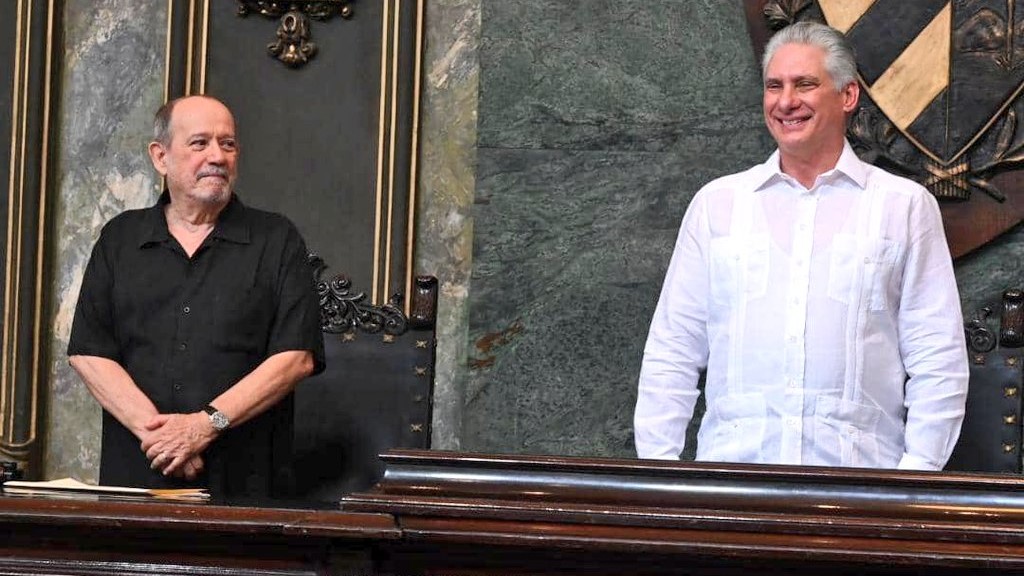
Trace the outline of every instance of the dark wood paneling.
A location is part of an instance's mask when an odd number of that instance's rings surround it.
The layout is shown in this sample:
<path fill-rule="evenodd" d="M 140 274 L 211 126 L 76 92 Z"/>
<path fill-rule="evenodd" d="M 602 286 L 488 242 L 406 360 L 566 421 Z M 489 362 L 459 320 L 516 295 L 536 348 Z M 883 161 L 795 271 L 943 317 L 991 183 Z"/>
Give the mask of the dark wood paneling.
<path fill-rule="evenodd" d="M 1024 480 L 1014 477 L 900 471 L 524 456 L 398 450 L 382 455 L 386 465 L 384 480 L 374 490 L 345 497 L 343 510 L 394 514 L 407 540 L 423 547 L 419 562 L 444 569 L 443 573 L 466 573 L 487 554 L 512 556 L 505 547 L 522 547 L 534 573 L 617 573 L 631 562 L 644 562 L 646 573 L 738 574 L 756 565 L 758 574 L 819 574 L 827 570 L 856 574 L 916 574 L 925 567 L 941 569 L 943 574 L 972 573 L 995 568 L 1024 572 Z M 482 550 L 457 561 L 447 547 L 470 547 L 476 545 Z"/>
<path fill-rule="evenodd" d="M 82 497 L 45 499 L 0 496 L 0 574 L 141 574 L 282 575 L 367 574 L 372 573 L 372 543 L 396 539 L 400 534 L 390 517 L 385 515 L 348 514 L 326 510 L 164 503 L 157 500 L 129 502 Z"/>

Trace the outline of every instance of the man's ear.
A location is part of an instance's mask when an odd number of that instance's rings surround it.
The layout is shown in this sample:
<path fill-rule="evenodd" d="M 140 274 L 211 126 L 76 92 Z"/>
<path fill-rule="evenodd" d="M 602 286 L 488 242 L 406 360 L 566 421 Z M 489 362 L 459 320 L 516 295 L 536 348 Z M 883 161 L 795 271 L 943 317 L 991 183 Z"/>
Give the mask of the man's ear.
<path fill-rule="evenodd" d="M 166 176 L 167 172 L 166 159 L 167 151 L 163 145 L 157 141 L 153 141 L 149 145 L 148 151 L 153 165 L 156 171 L 163 176 Z"/>
<path fill-rule="evenodd" d="M 849 113 L 853 112 L 856 108 L 859 100 L 859 95 L 860 89 L 858 81 L 854 81 L 847 84 L 842 90 L 843 98 L 843 108 L 844 112 Z"/>

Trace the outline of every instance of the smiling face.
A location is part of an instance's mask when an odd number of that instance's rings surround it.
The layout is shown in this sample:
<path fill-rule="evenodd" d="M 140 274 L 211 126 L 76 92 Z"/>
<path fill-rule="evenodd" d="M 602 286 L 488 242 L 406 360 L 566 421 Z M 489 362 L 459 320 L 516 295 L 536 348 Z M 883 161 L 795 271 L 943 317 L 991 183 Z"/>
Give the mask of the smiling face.
<path fill-rule="evenodd" d="M 218 101 L 210 98 L 195 97 L 184 99 L 174 105 L 169 124 L 169 142 L 151 142 L 149 150 L 151 159 L 156 170 L 165 177 L 172 201 L 218 206 L 225 206 L 230 199 L 237 172 L 238 148 L 235 136 L 235 124 L 230 111 Z"/>
<path fill-rule="evenodd" d="M 817 46 L 793 43 L 780 46 L 765 69 L 763 105 L 766 125 L 778 145 L 783 164 L 788 160 L 796 160 L 802 163 L 813 163 L 835 161 L 842 151 L 847 115 L 856 108 L 859 95 L 859 85 L 854 81 L 837 90 L 825 66 L 825 51 Z"/>

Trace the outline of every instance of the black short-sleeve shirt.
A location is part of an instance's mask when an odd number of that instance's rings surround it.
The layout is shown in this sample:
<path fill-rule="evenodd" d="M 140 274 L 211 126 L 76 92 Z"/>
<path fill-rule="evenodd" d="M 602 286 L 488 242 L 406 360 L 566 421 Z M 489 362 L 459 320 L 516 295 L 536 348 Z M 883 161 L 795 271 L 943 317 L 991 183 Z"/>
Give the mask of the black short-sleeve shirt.
<path fill-rule="evenodd" d="M 163 210 L 170 198 L 166 190 L 154 207 L 123 212 L 104 226 L 85 271 L 67 354 L 105 357 L 120 363 L 162 414 L 197 412 L 276 352 L 306 350 L 313 352 L 316 373 L 325 367 L 317 298 L 305 244 L 293 224 L 280 215 L 247 207 L 235 196 L 221 213 L 214 229 L 190 259 L 169 232 Z M 220 495 L 269 495 L 275 474 L 283 471 L 292 425 L 291 396 L 261 415 L 222 434 L 203 455 L 207 471 L 194 485 L 205 485 Z M 151 470 L 137 438 L 108 413 L 104 412 L 100 479 L 103 484 L 160 487 L 185 485 Z"/>

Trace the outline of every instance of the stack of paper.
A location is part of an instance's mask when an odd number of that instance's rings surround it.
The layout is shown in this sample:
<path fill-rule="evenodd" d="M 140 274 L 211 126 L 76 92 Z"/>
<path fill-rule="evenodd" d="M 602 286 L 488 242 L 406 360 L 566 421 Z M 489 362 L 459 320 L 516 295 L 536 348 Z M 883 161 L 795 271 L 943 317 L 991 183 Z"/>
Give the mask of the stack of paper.
<path fill-rule="evenodd" d="M 164 498 L 208 499 L 209 495 L 206 489 L 200 488 L 170 489 L 155 489 L 109 486 L 93 485 L 84 483 L 72 478 L 65 478 L 51 481 L 7 481 L 2 484 L 3 492 L 15 494 L 39 493 L 56 491 L 61 492 L 66 491 L 131 496 L 144 496 Z"/>

